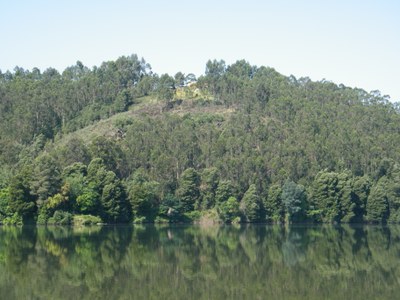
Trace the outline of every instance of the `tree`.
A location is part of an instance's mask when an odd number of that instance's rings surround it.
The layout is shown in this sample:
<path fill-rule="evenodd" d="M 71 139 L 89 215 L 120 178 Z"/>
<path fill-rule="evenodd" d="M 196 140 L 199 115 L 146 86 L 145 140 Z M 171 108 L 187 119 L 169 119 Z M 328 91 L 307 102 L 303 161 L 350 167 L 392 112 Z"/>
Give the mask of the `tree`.
<path fill-rule="evenodd" d="M 134 92 L 134 96 L 136 97 L 140 97 L 149 95 L 153 90 L 154 92 L 155 84 L 155 77 L 151 75 L 146 75 L 142 77 L 142 78 L 136 86 L 135 85 Z"/>
<path fill-rule="evenodd" d="M 334 172 L 321 171 L 317 175 L 314 180 L 313 184 L 312 193 L 312 202 L 314 205 L 315 209 L 319 210 L 321 217 L 322 222 L 340 222 L 340 201 L 339 194 L 337 190 L 338 180 L 338 174 Z"/>
<path fill-rule="evenodd" d="M 255 90 L 255 98 L 258 102 L 259 103 L 261 108 L 264 109 L 265 109 L 270 97 L 270 91 L 265 81 L 261 81 L 257 83 L 256 82 L 256 87 L 252 89 Z"/>
<path fill-rule="evenodd" d="M 391 167 L 388 173 L 387 178 L 387 191 L 386 189 L 387 194 L 389 209 L 389 215 L 388 222 L 400 223 L 400 169 L 398 164 L 394 163 Z"/>
<path fill-rule="evenodd" d="M 90 162 L 91 158 L 88 147 L 87 147 L 82 139 L 74 137 L 71 137 L 66 144 L 61 146 L 57 147 L 54 154 L 55 158 L 61 167 L 65 167 L 71 165 L 76 162 L 79 162 L 83 164 L 87 164 Z"/>
<path fill-rule="evenodd" d="M 90 186 L 86 186 L 88 187 L 84 187 L 80 194 L 76 197 L 76 203 L 78 211 L 84 214 L 91 214 L 95 215 L 99 214 L 100 208 L 100 196 L 98 192 Z"/>
<path fill-rule="evenodd" d="M 266 221 L 269 222 L 283 222 L 284 220 L 284 210 L 282 200 L 282 189 L 279 184 L 275 184 L 270 186 L 268 190 L 268 194 L 264 202 L 264 206 L 266 215 Z"/>
<path fill-rule="evenodd" d="M 178 188 L 176 192 L 177 197 L 181 201 L 184 212 L 189 212 L 193 210 L 198 203 L 200 194 L 199 187 L 200 181 L 200 177 L 196 170 L 192 168 L 189 168 L 184 171 L 179 179 L 178 184 Z"/>
<path fill-rule="evenodd" d="M 172 194 L 168 194 L 161 200 L 159 208 L 159 215 L 164 218 L 173 223 L 184 220 L 183 219 L 183 207 L 181 201 L 173 195 Z"/>
<path fill-rule="evenodd" d="M 131 211 L 129 203 L 125 194 L 125 191 L 120 181 L 117 177 L 114 172 L 108 171 L 104 180 L 104 185 L 102 191 L 100 200 L 101 206 L 101 210 L 100 215 L 103 221 L 107 223 L 122 223 L 127 222 L 131 220 Z"/>
<path fill-rule="evenodd" d="M 132 182 L 128 186 L 128 197 L 132 208 L 132 212 L 134 217 L 146 217 L 146 221 L 153 221 L 158 211 L 159 205 L 159 186 L 158 182 L 150 181 L 146 176 L 143 169 L 139 169 L 139 170 L 135 172 Z"/>
<path fill-rule="evenodd" d="M 225 73 L 226 69 L 226 66 L 225 61 L 222 60 L 218 61 L 214 59 L 213 61 L 209 60 L 207 61 L 206 65 L 205 76 L 203 79 L 205 83 L 205 84 L 210 91 L 214 97 L 219 98 L 221 91 L 221 84 L 220 80 Z"/>
<path fill-rule="evenodd" d="M 173 98 L 175 93 L 175 82 L 174 78 L 173 78 L 167 74 L 163 74 L 160 78 L 158 83 L 157 86 L 156 91 L 158 99 L 163 100 L 168 104 Z"/>
<path fill-rule="evenodd" d="M 367 176 L 361 176 L 363 177 L 359 177 L 354 180 L 353 188 L 353 192 L 357 200 L 355 201 L 358 203 L 357 207 L 358 211 L 356 211 L 356 215 L 358 216 L 357 220 L 354 221 L 359 222 L 361 222 L 365 220 L 366 214 L 366 210 L 367 200 L 370 192 L 371 186 L 371 181 L 369 177 Z"/>
<path fill-rule="evenodd" d="M 358 180 L 357 186 L 353 185 L 355 181 L 348 171 L 338 173 L 334 172 L 322 171 L 317 174 L 314 180 L 312 187 L 312 192 L 311 201 L 315 210 L 313 214 L 319 214 L 321 221 L 330 223 L 337 222 L 337 223 L 341 222 L 350 223 L 360 221 L 363 219 L 365 204 L 365 199 L 360 199 L 359 197 L 364 197 L 361 193 L 363 193 L 362 189 L 366 188 L 363 181 Z M 361 194 L 358 196 L 357 192 Z"/>
<path fill-rule="evenodd" d="M 207 61 L 206 66 L 205 75 L 213 79 L 217 79 L 219 78 L 225 73 L 226 69 L 226 65 L 224 60 L 219 60 L 218 62 L 215 58 L 213 61 L 209 60 Z"/>
<path fill-rule="evenodd" d="M 182 87 L 185 85 L 185 75 L 181 72 L 177 72 L 174 77 L 175 82 L 175 86 Z"/>
<path fill-rule="evenodd" d="M 128 222 L 131 218 L 131 208 L 125 193 L 125 189 L 119 179 L 113 171 L 108 171 L 101 158 L 95 158 L 90 163 L 87 170 L 87 188 L 84 189 L 84 193 L 77 198 L 77 203 L 81 210 L 88 212 L 97 211 L 96 214 L 100 216 L 104 222 L 111 223 L 119 223 Z"/>
<path fill-rule="evenodd" d="M 341 217 L 340 222 L 348 223 L 352 223 L 362 219 L 362 215 L 358 215 L 362 212 L 361 207 L 362 203 L 359 202 L 358 199 L 353 190 L 353 179 L 349 172 L 343 172 L 338 174 L 338 179 L 337 190 L 339 194 L 340 204 L 341 214 L 340 212 Z"/>
<path fill-rule="evenodd" d="M 10 180 L 9 193 L 9 203 L 10 213 L 20 215 L 24 224 L 33 222 L 37 211 L 36 198 L 32 194 L 29 186 L 29 182 L 31 177 L 31 173 L 29 169 L 25 169 L 15 176 Z"/>
<path fill-rule="evenodd" d="M 221 180 L 219 183 L 215 193 L 215 201 L 216 205 L 219 205 L 223 203 L 229 199 L 230 197 L 235 196 L 235 190 L 233 185 L 231 181 L 227 180 Z"/>
<path fill-rule="evenodd" d="M 305 219 L 306 205 L 307 197 L 306 192 L 304 186 L 297 184 L 290 180 L 287 180 L 283 186 L 282 191 L 282 201 L 284 205 L 286 214 L 286 220 L 290 223 L 303 221 Z"/>
<path fill-rule="evenodd" d="M 203 209 L 207 209 L 212 208 L 215 204 L 216 192 L 219 182 L 219 177 L 218 170 L 215 168 L 208 168 L 204 169 L 201 175 L 201 182 L 200 186 L 201 198 L 202 198 L 201 203 L 201 208 Z"/>
<path fill-rule="evenodd" d="M 37 224 L 44 225 L 53 223 L 50 219 L 55 215 L 58 220 L 60 216 L 65 214 L 69 215 L 68 220 L 72 220 L 72 215 L 67 211 L 72 211 L 72 206 L 69 201 L 68 194 L 68 185 L 64 185 L 60 193 L 58 193 L 53 196 L 48 198 L 39 208 L 39 213 L 37 219 Z M 66 222 L 61 222 L 61 224 L 66 225 L 70 225 L 70 221 Z M 54 222 L 57 223 L 59 222 Z"/>
<path fill-rule="evenodd" d="M 371 191 L 368 197 L 367 204 L 367 221 L 374 223 L 386 223 L 389 215 L 389 208 L 387 194 L 387 180 L 386 176 L 382 176 L 379 180 L 371 189 Z"/>
<path fill-rule="evenodd" d="M 130 104 L 131 105 L 133 102 L 133 97 L 129 90 L 125 89 L 124 89 L 118 93 L 115 99 L 114 106 L 114 112 L 123 112 L 127 110 Z"/>
<path fill-rule="evenodd" d="M 62 171 L 62 176 L 64 179 L 69 177 L 74 176 L 80 175 L 85 176 L 87 175 L 87 166 L 81 162 L 75 162 L 70 165 L 64 168 L 63 173 Z"/>
<path fill-rule="evenodd" d="M 240 217 L 240 204 L 236 198 L 234 197 L 228 197 L 230 198 L 226 201 L 222 202 L 218 207 L 218 211 L 219 215 L 223 221 L 227 223 L 231 223 L 236 220 Z"/>
<path fill-rule="evenodd" d="M 244 195 L 241 202 L 240 206 L 240 210 L 241 210 L 244 216 L 246 222 L 255 222 L 260 221 L 261 215 L 261 204 L 260 197 L 258 193 L 254 184 L 252 184 L 248 189 Z"/>
<path fill-rule="evenodd" d="M 86 178 L 87 172 L 87 166 L 82 163 L 78 162 L 71 165 L 65 168 L 62 173 L 63 185 L 68 187 L 67 192 L 70 204 L 73 208 L 77 204 L 78 208 L 83 212 L 87 210 L 86 208 L 83 208 L 82 204 L 88 202 L 87 194 L 90 189 L 87 185 L 88 185 Z M 79 197 L 80 197 L 78 205 L 77 202 Z"/>
<path fill-rule="evenodd" d="M 239 60 L 227 67 L 226 72 L 231 74 L 236 77 L 243 79 L 251 79 L 253 76 L 255 71 L 255 67 L 252 67 L 249 63 L 244 60 Z"/>
<path fill-rule="evenodd" d="M 33 176 L 32 175 L 31 187 L 32 193 L 38 197 L 38 202 L 39 206 L 49 197 L 57 193 L 60 188 L 61 184 L 60 170 L 59 172 L 56 161 L 48 154 L 45 153 L 37 158 L 34 163 Z"/>
<path fill-rule="evenodd" d="M 9 197 L 10 199 L 9 192 L 9 188 L 3 188 L 5 189 L 0 189 L 0 221 L 1 221 L 5 218 L 11 216 L 9 205 Z"/>
<path fill-rule="evenodd" d="M 92 157 L 101 158 L 106 168 L 115 172 L 119 175 L 123 175 L 125 171 L 123 161 L 124 163 L 124 155 L 119 145 L 111 140 L 106 138 L 102 136 L 98 136 L 91 141 L 89 148 L 91 153 L 92 153 Z"/>
<path fill-rule="evenodd" d="M 185 80 L 185 84 L 188 84 L 196 81 L 196 76 L 192 73 L 190 73 L 186 75 Z"/>

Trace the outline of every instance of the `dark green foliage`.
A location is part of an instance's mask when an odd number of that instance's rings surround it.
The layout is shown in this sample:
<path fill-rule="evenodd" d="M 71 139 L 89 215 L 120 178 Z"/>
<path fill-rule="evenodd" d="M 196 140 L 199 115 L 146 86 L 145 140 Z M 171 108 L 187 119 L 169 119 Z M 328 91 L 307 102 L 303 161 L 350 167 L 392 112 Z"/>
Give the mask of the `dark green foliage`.
<path fill-rule="evenodd" d="M 118 144 L 104 137 L 99 136 L 93 139 L 89 147 L 92 157 L 100 158 L 107 169 L 116 170 L 120 174 L 125 174 L 125 168 L 122 163 L 124 154 L 122 152 Z"/>
<path fill-rule="evenodd" d="M 98 185 L 101 185 L 105 175 L 106 171 L 103 160 L 100 158 L 94 158 L 90 163 L 87 168 L 87 176 L 88 180 Z"/>
<path fill-rule="evenodd" d="M 276 184 L 271 186 L 268 190 L 268 194 L 265 200 L 264 201 L 264 206 L 266 217 L 266 221 L 269 222 L 275 222 L 279 223 L 284 221 L 284 212 L 282 200 L 282 188 L 278 185 Z"/>
<path fill-rule="evenodd" d="M 181 72 L 177 72 L 174 77 L 175 82 L 175 86 L 176 86 L 180 87 L 185 85 L 185 75 Z"/>
<path fill-rule="evenodd" d="M 177 222 L 182 221 L 184 220 L 183 213 L 183 208 L 182 204 L 179 200 L 178 198 L 171 194 L 167 194 L 162 200 L 159 207 L 159 215 L 173 223 Z"/>
<path fill-rule="evenodd" d="M 160 78 L 158 82 L 156 91 L 158 99 L 165 101 L 168 104 L 170 100 L 172 100 L 174 95 L 175 85 L 175 81 L 173 77 L 172 77 L 167 74 L 163 74 Z"/>
<path fill-rule="evenodd" d="M 58 170 L 57 163 L 51 156 L 45 153 L 37 158 L 34 162 L 33 174 L 31 182 L 31 190 L 33 194 L 37 196 L 38 200 L 39 206 L 50 196 L 55 195 L 60 188 L 61 179 L 60 176 L 60 171 Z"/>
<path fill-rule="evenodd" d="M 218 207 L 218 212 L 222 220 L 227 223 L 231 223 L 234 222 L 239 219 L 240 215 L 240 204 L 236 198 L 234 197 L 229 197 L 226 201 L 222 202 Z"/>
<path fill-rule="evenodd" d="M 208 87 L 206 88 L 209 90 L 217 99 L 221 91 L 221 84 L 220 80 L 224 74 L 226 70 L 226 66 L 225 61 L 222 60 L 218 61 L 214 59 L 213 61 L 209 60 L 207 61 L 206 66 L 205 74 L 206 76 L 202 78 L 199 78 L 200 84 L 200 86 Z"/>
<path fill-rule="evenodd" d="M 394 163 L 391 159 L 385 158 L 383 158 L 379 163 L 378 167 L 376 171 L 375 179 L 378 180 L 382 177 L 390 174 L 392 168 L 394 164 Z"/>
<path fill-rule="evenodd" d="M 91 225 L 95 225 L 101 223 L 102 223 L 102 221 L 100 217 L 91 215 L 74 215 L 73 218 L 73 224 L 75 225 L 82 226 Z"/>
<path fill-rule="evenodd" d="M 84 164 L 80 162 L 75 162 L 65 168 L 64 169 L 62 173 L 62 177 L 65 178 L 82 175 L 80 176 L 86 176 L 87 174 L 87 166 Z"/>
<path fill-rule="evenodd" d="M 131 214 L 129 204 L 125 192 L 125 190 L 120 181 L 116 176 L 114 172 L 108 171 L 104 180 L 104 184 L 102 190 L 100 201 L 101 207 L 100 215 L 103 221 L 107 223 L 122 223 L 127 222 L 131 219 Z"/>
<path fill-rule="evenodd" d="M 4 188 L 6 189 L 0 189 L 0 222 L 4 220 L 4 218 L 11 216 L 9 205 L 9 197 L 10 199 L 9 192 L 9 188 Z"/>
<path fill-rule="evenodd" d="M 341 217 L 340 222 L 349 223 L 355 222 L 361 220 L 363 216 L 358 214 L 362 211 L 362 204 L 356 196 L 353 190 L 353 180 L 348 172 L 343 172 L 338 175 L 338 181 L 337 188 L 341 205 L 340 204 L 341 213 Z"/>
<path fill-rule="evenodd" d="M 200 190 L 202 197 L 201 204 L 201 208 L 204 209 L 208 209 L 214 207 L 216 199 L 216 191 L 219 184 L 219 177 L 218 170 L 214 167 L 215 168 L 210 168 L 204 169 L 201 175 L 201 179 Z"/>
<path fill-rule="evenodd" d="M 362 176 L 364 177 L 359 177 L 354 180 L 353 187 L 353 191 L 354 195 L 356 198 L 356 203 L 358 203 L 356 214 L 358 217 L 356 221 L 359 222 L 365 221 L 364 220 L 366 214 L 366 210 L 367 200 L 370 192 L 371 186 L 371 181 L 369 177 L 367 176 Z"/>
<path fill-rule="evenodd" d="M 245 222 L 256 222 L 261 220 L 261 202 L 260 197 L 258 193 L 254 184 L 252 184 L 248 189 L 244 195 L 241 201 L 240 205 L 240 209 L 244 217 Z"/>
<path fill-rule="evenodd" d="M 71 213 L 64 211 L 58 210 L 56 211 L 55 211 L 53 216 L 48 220 L 47 224 L 62 225 L 71 225 L 73 220 L 73 217 Z"/>
<path fill-rule="evenodd" d="M 54 151 L 55 160 L 56 159 L 60 166 L 65 167 L 69 166 L 76 162 L 82 163 L 82 164 L 86 165 L 90 162 L 91 158 L 89 150 L 82 139 L 77 138 L 73 138 L 69 139 L 67 143 L 58 147 L 56 151 Z"/>
<path fill-rule="evenodd" d="M 288 222 L 292 223 L 293 222 L 300 222 L 305 220 L 306 206 L 307 197 L 304 186 L 297 184 L 290 180 L 287 180 L 282 188 L 282 202 L 284 206 L 286 214 L 286 218 Z"/>
<path fill-rule="evenodd" d="M 133 216 L 136 218 L 141 217 L 145 217 L 148 219 L 145 221 L 154 221 L 154 220 L 159 208 L 159 185 L 156 181 L 151 181 L 147 178 L 142 169 L 138 169 L 135 173 L 132 181 L 128 185 L 128 194 L 129 200 L 132 210 Z"/>
<path fill-rule="evenodd" d="M 130 92 L 129 90 L 125 89 L 121 91 L 117 94 L 114 104 L 114 107 L 113 112 L 122 112 L 127 110 L 130 104 L 131 105 L 133 102 L 133 97 Z"/>
<path fill-rule="evenodd" d="M 317 174 L 312 187 L 311 203 L 314 210 L 312 213 L 315 221 L 345 223 L 362 222 L 365 214 L 365 206 L 369 191 L 369 182 L 367 177 L 359 177 L 353 178 L 349 172 L 338 173 L 334 172 L 321 171 Z"/>
<path fill-rule="evenodd" d="M 105 223 L 118 223 L 131 221 L 131 207 L 126 195 L 126 191 L 120 180 L 113 171 L 108 171 L 101 158 L 94 158 L 87 167 L 79 163 L 76 163 L 64 169 L 63 175 L 65 183 L 68 188 L 66 192 L 68 196 L 70 206 L 73 206 L 79 212 L 83 214 L 99 215 Z"/>
<path fill-rule="evenodd" d="M 10 180 L 9 193 L 9 205 L 10 213 L 19 215 L 24 223 L 33 222 L 37 210 L 36 201 L 35 203 L 36 198 L 31 194 L 31 191 L 29 186 L 29 182 L 31 178 L 31 172 L 25 168 L 22 172 L 15 176 Z"/>
<path fill-rule="evenodd" d="M 64 185 L 61 189 L 60 193 L 55 194 L 54 196 L 48 198 L 44 201 L 42 203 L 39 207 L 37 223 L 42 225 L 49 224 L 51 218 L 55 213 L 57 211 L 69 212 L 73 210 L 74 205 L 71 202 L 69 196 L 69 185 Z"/>
<path fill-rule="evenodd" d="M 84 193 L 84 190 L 87 186 L 86 178 L 87 172 L 87 168 L 85 164 L 79 163 L 74 163 L 64 169 L 62 175 L 64 184 L 68 186 L 68 196 L 70 199 L 71 203 L 75 203 L 78 197 Z"/>
<path fill-rule="evenodd" d="M 235 190 L 231 181 L 227 180 L 222 180 L 224 181 L 220 181 L 216 190 L 215 197 L 215 201 L 217 205 L 221 204 L 228 200 L 230 197 L 235 196 Z"/>
<path fill-rule="evenodd" d="M 147 96 L 148 95 L 154 90 L 155 86 L 156 78 L 150 75 L 144 75 L 135 87 L 134 91 L 134 95 L 137 97 Z"/>
<path fill-rule="evenodd" d="M 121 182 L 117 177 L 115 173 L 111 171 L 107 171 L 102 159 L 98 158 L 92 160 L 88 167 L 88 174 L 87 178 L 90 190 L 87 191 L 87 197 L 81 200 L 90 208 L 86 213 L 90 212 L 91 209 L 96 206 L 95 198 L 99 200 L 99 203 L 98 213 L 104 222 L 110 223 L 127 222 L 130 220 L 131 213 L 129 203 L 126 196 L 124 187 Z M 100 198 L 101 199 L 96 198 L 96 193 Z M 79 204 L 79 199 L 76 200 Z"/>
<path fill-rule="evenodd" d="M 367 201 L 367 207 L 366 205 L 367 215 L 367 221 L 374 223 L 386 223 L 389 215 L 389 206 L 387 194 L 387 186 L 388 184 L 387 179 L 384 175 L 371 189 L 371 191 Z"/>
<path fill-rule="evenodd" d="M 392 162 L 390 169 L 386 174 L 387 182 L 386 190 L 387 194 L 389 209 L 390 214 L 387 222 L 396 223 L 400 222 L 400 169 L 398 164 Z"/>
<path fill-rule="evenodd" d="M 82 213 L 85 214 L 96 214 L 99 212 L 100 208 L 100 196 L 98 192 L 93 188 L 91 186 L 85 187 L 83 187 L 78 196 L 74 195 L 72 196 L 76 196 L 76 202 L 77 210 Z"/>
<path fill-rule="evenodd" d="M 338 174 L 334 172 L 321 171 L 317 175 L 315 179 L 313 184 L 312 201 L 314 208 L 320 212 L 322 222 L 340 222 L 341 216 L 341 204 L 338 186 L 339 179 L 338 178 Z"/>
<path fill-rule="evenodd" d="M 178 187 L 177 192 L 176 190 L 176 195 L 182 204 L 183 212 L 188 212 L 193 210 L 198 204 L 200 193 L 199 187 L 200 183 L 200 177 L 196 170 L 192 168 L 187 168 L 182 174 L 179 180 Z"/>

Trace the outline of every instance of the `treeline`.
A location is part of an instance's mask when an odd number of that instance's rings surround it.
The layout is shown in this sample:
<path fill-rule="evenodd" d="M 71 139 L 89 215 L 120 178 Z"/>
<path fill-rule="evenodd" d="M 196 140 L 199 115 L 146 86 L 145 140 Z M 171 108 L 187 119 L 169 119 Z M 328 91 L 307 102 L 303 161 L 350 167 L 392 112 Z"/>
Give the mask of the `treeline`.
<path fill-rule="evenodd" d="M 156 75 L 144 60 L 133 55 L 89 69 L 79 63 L 60 74 L 54 69 L 26 71 L 20 68 L 0 75 L 0 145 L 0 218 L 5 223 L 71 223 L 76 215 L 93 215 L 92 222 L 184 222 L 207 219 L 228 222 L 399 222 L 400 190 L 399 172 L 400 118 L 398 105 L 376 91 L 370 93 L 325 81 L 313 82 L 307 78 L 284 77 L 271 68 L 252 66 L 244 60 L 228 66 L 222 61 L 207 61 L 205 74 L 196 80 L 194 74 Z M 108 135 L 75 131 L 102 119 L 112 134 Z M 145 104 L 148 110 L 134 111 Z"/>
<path fill-rule="evenodd" d="M 200 173 L 192 168 L 185 169 L 177 181 L 175 190 L 165 194 L 166 189 L 161 183 L 151 179 L 142 168 L 137 169 L 129 179 L 122 180 L 112 171 L 108 169 L 101 158 L 95 158 L 88 165 L 78 162 L 66 167 L 61 173 L 56 169 L 56 162 L 47 153 L 36 160 L 33 168 L 25 169 L 11 179 L 8 187 L 0 190 L 0 220 L 6 224 L 36 223 L 41 224 L 71 224 L 74 220 L 74 215 L 81 217 L 87 216 L 86 222 L 96 223 L 159 222 L 191 222 L 195 221 L 235 223 L 244 222 L 295 223 L 301 222 L 352 223 L 370 222 L 375 223 L 400 222 L 400 170 L 392 167 L 385 169 L 377 181 L 365 176 L 354 176 L 347 171 L 341 173 L 326 171 L 319 172 L 307 188 L 289 179 L 282 184 L 275 183 L 270 185 L 265 194 L 260 192 L 254 183 L 243 193 L 233 181 L 221 178 L 216 168 L 206 168 Z"/>

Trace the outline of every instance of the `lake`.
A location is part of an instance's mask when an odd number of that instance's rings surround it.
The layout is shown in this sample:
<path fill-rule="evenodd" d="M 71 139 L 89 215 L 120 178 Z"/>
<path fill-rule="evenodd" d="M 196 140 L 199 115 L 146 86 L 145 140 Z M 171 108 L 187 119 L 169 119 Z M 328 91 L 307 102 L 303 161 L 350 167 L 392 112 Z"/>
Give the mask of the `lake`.
<path fill-rule="evenodd" d="M 130 227 L 0 227 L 0 299 L 229 299 L 398 299 L 400 290 L 400 226 L 282 226 L 260 225 L 222 226 L 161 226 L 147 225 Z"/>

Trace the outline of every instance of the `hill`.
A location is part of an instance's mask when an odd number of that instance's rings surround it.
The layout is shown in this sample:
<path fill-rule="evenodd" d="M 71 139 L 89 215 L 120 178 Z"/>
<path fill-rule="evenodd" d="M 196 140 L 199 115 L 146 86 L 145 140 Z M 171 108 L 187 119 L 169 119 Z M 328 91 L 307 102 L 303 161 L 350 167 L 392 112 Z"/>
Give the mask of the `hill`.
<path fill-rule="evenodd" d="M 367 222 L 398 222 L 400 218 L 399 148 L 400 144 L 399 107 L 377 91 L 370 93 L 325 81 L 314 82 L 307 78 L 285 77 L 271 68 L 253 66 L 242 60 L 228 66 L 222 61 L 207 61 L 205 74 L 196 79 L 193 74 L 157 75 L 144 60 L 132 55 L 89 69 L 79 62 L 60 74 L 55 69 L 29 71 L 18 68 L 0 75 L 0 163 L 0 212 L 3 223 L 71 223 L 74 215 L 96 215 L 104 222 L 172 222 L 210 219 L 226 222 Z"/>

